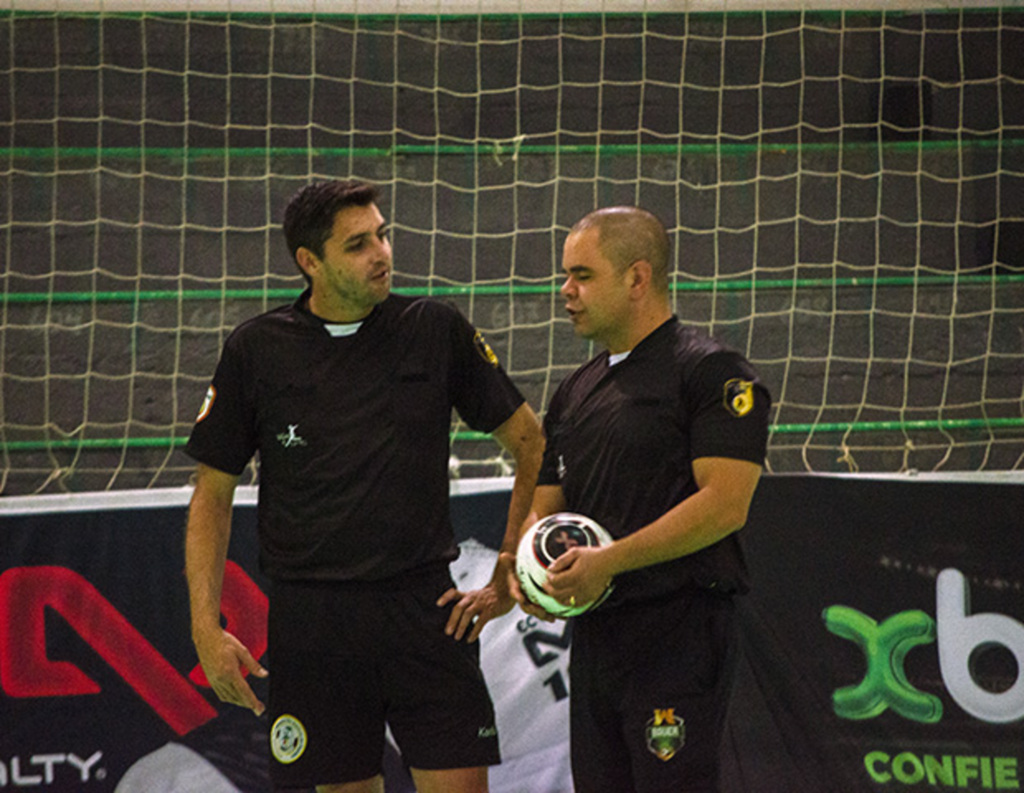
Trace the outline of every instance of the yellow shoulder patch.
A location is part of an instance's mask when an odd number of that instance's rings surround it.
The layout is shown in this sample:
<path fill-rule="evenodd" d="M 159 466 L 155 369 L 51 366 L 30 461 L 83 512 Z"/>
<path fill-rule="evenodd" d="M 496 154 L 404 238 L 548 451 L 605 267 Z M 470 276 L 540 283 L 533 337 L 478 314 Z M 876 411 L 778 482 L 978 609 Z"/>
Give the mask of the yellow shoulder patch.
<path fill-rule="evenodd" d="M 496 355 L 486 341 L 481 333 L 477 331 L 474 337 L 474 343 L 477 350 L 484 359 L 493 366 L 496 367 L 500 364 Z"/>
<path fill-rule="evenodd" d="M 751 411 L 754 406 L 753 382 L 746 380 L 735 378 L 727 381 L 724 386 L 724 405 L 729 412 L 736 417 L 742 417 Z"/>

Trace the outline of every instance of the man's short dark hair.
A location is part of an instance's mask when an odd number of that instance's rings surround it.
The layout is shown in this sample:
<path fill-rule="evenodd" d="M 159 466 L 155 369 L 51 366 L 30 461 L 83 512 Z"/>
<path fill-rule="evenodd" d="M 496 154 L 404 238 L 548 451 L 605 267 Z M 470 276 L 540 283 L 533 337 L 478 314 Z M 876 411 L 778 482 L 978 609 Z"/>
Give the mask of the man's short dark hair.
<path fill-rule="evenodd" d="M 351 206 L 367 206 L 377 201 L 377 188 L 371 184 L 357 180 L 316 181 L 304 187 L 293 195 L 285 210 L 283 224 L 284 235 L 290 253 L 294 259 L 299 248 L 305 247 L 319 257 L 323 255 L 324 244 L 331 234 L 336 214 L 341 210 Z"/>
<path fill-rule="evenodd" d="M 579 233 L 595 227 L 599 232 L 598 243 L 602 253 L 621 273 L 634 262 L 643 259 L 651 263 L 653 284 L 658 291 L 667 294 L 669 287 L 669 266 L 670 244 L 668 235 L 664 225 L 653 213 L 636 206 L 616 206 L 595 210 L 584 217 L 573 226 L 570 233 Z"/>

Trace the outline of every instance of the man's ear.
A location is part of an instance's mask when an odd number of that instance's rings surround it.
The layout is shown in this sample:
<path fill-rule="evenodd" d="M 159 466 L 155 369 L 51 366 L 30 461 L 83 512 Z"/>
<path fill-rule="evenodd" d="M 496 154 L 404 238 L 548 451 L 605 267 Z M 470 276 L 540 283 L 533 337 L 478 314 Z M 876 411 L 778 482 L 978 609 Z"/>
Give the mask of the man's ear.
<path fill-rule="evenodd" d="M 296 250 L 295 257 L 296 261 L 301 270 L 305 273 L 307 277 L 311 278 L 313 274 L 320 266 L 320 259 L 311 250 L 305 247 L 300 247 Z"/>
<path fill-rule="evenodd" d="M 629 272 L 629 279 L 628 284 L 631 294 L 638 296 L 645 294 L 651 287 L 653 272 L 652 267 L 649 261 L 641 259 L 634 262 L 630 265 Z"/>

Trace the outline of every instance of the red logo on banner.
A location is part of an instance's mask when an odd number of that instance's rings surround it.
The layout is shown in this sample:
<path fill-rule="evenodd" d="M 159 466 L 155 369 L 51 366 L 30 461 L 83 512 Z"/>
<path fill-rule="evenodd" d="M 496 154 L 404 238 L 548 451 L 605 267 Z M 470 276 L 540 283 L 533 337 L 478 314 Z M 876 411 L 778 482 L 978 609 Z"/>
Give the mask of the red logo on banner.
<path fill-rule="evenodd" d="M 0 688 L 11 697 L 49 697 L 76 696 L 100 693 L 101 687 L 72 662 L 49 660 L 45 627 L 45 608 L 53 609 L 180 736 L 214 718 L 218 714 L 202 695 L 166 660 L 88 580 L 68 568 L 56 566 L 15 567 L 0 574 Z M 229 561 L 225 573 L 222 609 L 228 621 L 228 627 L 259 658 L 266 650 L 266 597 L 239 566 Z M 205 677 L 197 666 L 189 676 L 196 684 L 206 685 Z"/>

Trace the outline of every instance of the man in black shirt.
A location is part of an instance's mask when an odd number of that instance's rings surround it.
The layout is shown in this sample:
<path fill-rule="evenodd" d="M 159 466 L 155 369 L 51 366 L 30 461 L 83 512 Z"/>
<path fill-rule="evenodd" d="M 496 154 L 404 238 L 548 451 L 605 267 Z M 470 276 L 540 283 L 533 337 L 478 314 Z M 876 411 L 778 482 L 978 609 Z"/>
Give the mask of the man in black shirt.
<path fill-rule="evenodd" d="M 356 181 L 315 183 L 298 192 L 285 210 L 286 242 L 309 287 L 295 303 L 244 322 L 229 337 L 186 449 L 199 463 L 186 533 L 186 570 L 190 591 L 193 639 L 205 673 L 220 699 L 263 713 L 264 706 L 244 679 L 244 670 L 264 677 L 268 673 L 238 640 L 221 628 L 219 605 L 235 486 L 249 461 L 258 452 L 260 467 L 258 522 L 261 568 L 271 582 L 269 628 L 271 778 L 277 787 L 352 793 L 382 790 L 385 725 L 390 728 L 421 792 L 478 793 L 486 790 L 487 766 L 499 761 L 493 708 L 480 671 L 477 638 L 486 621 L 511 609 L 507 563 L 500 561 L 488 586 L 465 594 L 454 588 L 447 566 L 458 555 L 448 510 L 449 430 L 453 407 L 471 428 L 491 433 L 515 458 L 517 469 L 503 551 L 514 551 L 518 529 L 528 510 L 543 444 L 539 422 L 478 332 L 453 307 L 436 301 L 391 295 L 391 248 L 373 187 Z"/>
<path fill-rule="evenodd" d="M 577 793 L 712 791 L 717 784 L 718 748 L 733 677 L 733 596 L 747 589 L 747 573 L 736 531 L 744 525 L 765 457 L 770 397 L 743 357 L 680 323 L 671 313 L 668 283 L 669 240 L 662 224 L 650 213 L 631 206 L 594 211 L 574 226 L 564 245 L 562 296 L 577 333 L 606 349 L 560 384 L 543 422 L 548 443 L 528 523 L 561 510 L 580 512 L 598 521 L 613 535 L 614 543 L 600 549 L 573 547 L 555 561 L 545 589 L 564 604 L 593 602 L 615 580 L 611 595 L 595 609 L 575 619 L 570 667 L 572 769 Z M 541 612 L 517 593 L 524 608 L 541 617 Z"/>

